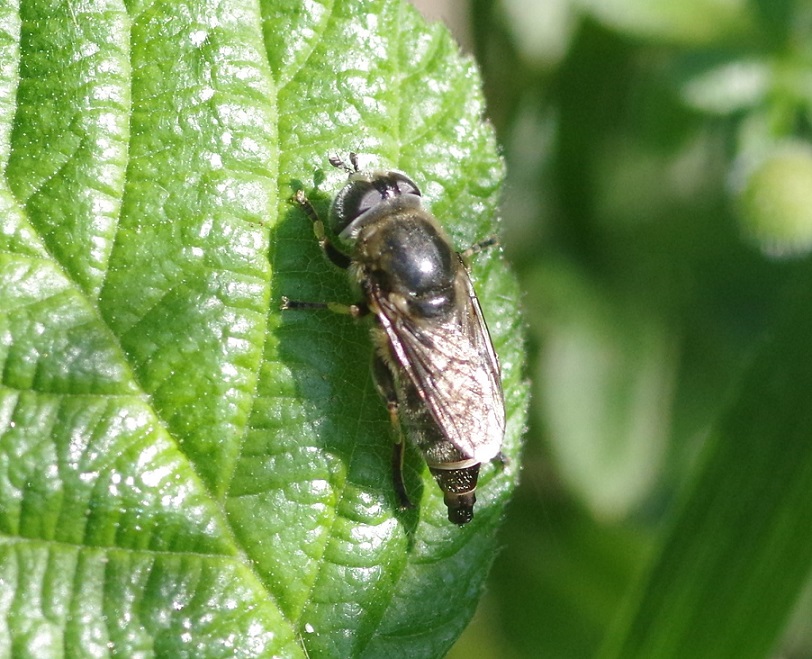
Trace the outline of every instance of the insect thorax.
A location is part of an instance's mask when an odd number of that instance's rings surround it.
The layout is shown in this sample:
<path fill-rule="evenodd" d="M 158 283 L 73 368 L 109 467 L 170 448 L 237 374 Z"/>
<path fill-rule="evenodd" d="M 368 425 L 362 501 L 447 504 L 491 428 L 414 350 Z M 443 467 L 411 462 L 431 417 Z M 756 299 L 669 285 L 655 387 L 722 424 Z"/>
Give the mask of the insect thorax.
<path fill-rule="evenodd" d="M 420 319 L 434 319 L 443 316 L 453 309 L 456 301 L 455 280 L 461 264 L 458 257 L 440 228 L 431 216 L 421 209 L 410 209 L 394 213 L 364 228 L 357 237 L 355 261 L 361 266 L 361 276 L 367 279 L 385 294 L 394 294 L 402 297 L 408 305 L 408 312 Z"/>

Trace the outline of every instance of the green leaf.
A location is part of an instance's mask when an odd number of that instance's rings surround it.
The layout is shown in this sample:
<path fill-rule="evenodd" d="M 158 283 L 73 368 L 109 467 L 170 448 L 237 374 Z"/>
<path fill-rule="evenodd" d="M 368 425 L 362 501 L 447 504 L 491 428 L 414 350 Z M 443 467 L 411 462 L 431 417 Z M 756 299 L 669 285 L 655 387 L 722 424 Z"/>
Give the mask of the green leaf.
<path fill-rule="evenodd" d="M 540 359 L 537 396 L 540 421 L 549 427 L 549 446 L 562 480 L 601 519 L 622 519 L 639 507 L 662 472 L 671 420 L 669 405 L 675 377 L 675 354 L 674 343 L 660 319 L 636 303 L 617 299 L 609 287 L 592 282 L 585 274 L 570 266 L 548 259 L 531 284 L 541 291 L 534 296 L 533 315 L 543 317 L 548 329 Z"/>
<path fill-rule="evenodd" d="M 441 26 L 428 26 L 402 1 L 277 3 L 202 2 L 54 4 L 35 0 L 0 6 L 0 413 L 0 656 L 328 657 L 442 656 L 471 617 L 496 547 L 496 529 L 516 481 L 527 390 L 521 379 L 522 347 L 516 283 L 495 251 L 478 256 L 472 271 L 502 364 L 508 414 L 507 465 L 483 468 L 475 520 L 462 530 L 446 521 L 442 497 L 416 449 L 407 453 L 405 476 L 416 510 L 398 513 L 389 466 L 392 432 L 368 371 L 371 349 L 365 324 L 321 312 L 279 314 L 280 297 L 354 302 L 346 278 L 322 259 L 307 218 L 287 201 L 295 188 L 304 187 L 322 213 L 345 176 L 327 165 L 328 155 L 359 151 L 364 166 L 404 169 L 421 185 L 428 203 L 460 249 L 493 233 L 502 167 L 490 126 L 485 123 L 478 74 Z"/>
<path fill-rule="evenodd" d="M 812 181 L 812 152 L 807 143 L 799 141 L 793 142 L 786 141 L 769 149 L 759 158 L 750 163 L 737 198 L 741 225 L 744 232 L 768 254 L 778 257 L 788 257 L 808 254 L 812 245 L 812 217 L 809 192 Z"/>
<path fill-rule="evenodd" d="M 751 17 L 747 12 L 748 4 L 739 0 L 690 0 L 679 2 L 668 0 L 576 0 L 576 4 L 593 14 L 599 20 L 616 29 L 646 38 L 688 45 L 700 45 L 734 36 L 745 35 L 752 30 Z"/>
<path fill-rule="evenodd" d="M 810 271 L 806 266 L 787 297 L 783 315 L 750 368 L 735 401 L 710 438 L 700 470 L 659 553 L 607 641 L 602 657 L 704 657 L 745 659 L 769 656 L 804 586 L 812 564 L 812 519 L 808 494 L 812 486 L 812 444 L 809 440 L 812 415 L 807 402 L 812 381 L 812 356 L 808 339 L 812 330 L 812 290 L 809 286 Z"/>

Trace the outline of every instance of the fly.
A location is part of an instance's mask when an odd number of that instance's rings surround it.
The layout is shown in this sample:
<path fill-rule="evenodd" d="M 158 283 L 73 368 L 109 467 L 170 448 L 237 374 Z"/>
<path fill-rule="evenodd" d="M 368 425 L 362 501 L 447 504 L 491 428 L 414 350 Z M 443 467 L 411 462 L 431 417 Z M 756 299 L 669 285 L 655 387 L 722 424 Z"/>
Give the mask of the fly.
<path fill-rule="evenodd" d="M 333 156 L 329 163 L 348 172 L 348 180 L 331 204 L 328 221 L 335 243 L 326 236 L 324 225 L 304 193 L 298 190 L 294 198 L 313 222 L 314 232 L 324 253 L 334 264 L 346 270 L 361 294 L 361 302 L 350 305 L 282 300 L 282 309 L 326 308 L 358 317 L 372 315 L 371 335 L 375 348 L 371 369 L 376 387 L 386 402 L 395 435 L 392 460 L 394 486 L 401 508 L 411 507 L 402 474 L 404 450 L 402 423 L 408 436 L 422 452 L 430 470 L 443 493 L 449 521 L 462 526 L 472 520 L 480 465 L 499 456 L 505 429 L 505 409 L 498 361 L 464 259 L 496 241 L 484 241 L 458 254 L 435 218 L 422 205 L 422 194 L 414 181 L 400 171 L 359 170 L 356 153 L 349 153 L 350 165 Z"/>

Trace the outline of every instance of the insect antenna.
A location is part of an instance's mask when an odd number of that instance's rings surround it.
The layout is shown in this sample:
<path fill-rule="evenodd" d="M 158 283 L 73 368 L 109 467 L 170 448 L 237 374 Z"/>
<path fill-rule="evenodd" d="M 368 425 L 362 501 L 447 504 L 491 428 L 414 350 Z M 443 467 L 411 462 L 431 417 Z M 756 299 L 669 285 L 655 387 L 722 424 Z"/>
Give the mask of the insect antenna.
<path fill-rule="evenodd" d="M 357 156 L 356 152 L 349 152 L 349 159 L 350 163 L 349 165 L 339 156 L 331 156 L 327 159 L 331 165 L 337 168 L 342 169 L 348 174 L 352 174 L 359 171 Z"/>

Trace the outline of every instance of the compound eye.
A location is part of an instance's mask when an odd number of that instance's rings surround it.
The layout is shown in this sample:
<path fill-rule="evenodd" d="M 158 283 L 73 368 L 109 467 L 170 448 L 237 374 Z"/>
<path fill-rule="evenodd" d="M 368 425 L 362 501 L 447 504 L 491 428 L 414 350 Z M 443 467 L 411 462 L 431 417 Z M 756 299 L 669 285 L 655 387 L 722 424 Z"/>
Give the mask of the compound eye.
<path fill-rule="evenodd" d="M 354 200 L 355 206 L 355 215 L 356 217 L 371 209 L 382 201 L 382 196 L 380 191 L 373 188 L 362 192 L 359 189 L 359 196 Z"/>
<path fill-rule="evenodd" d="M 400 194 L 422 196 L 421 192 L 416 183 L 405 175 L 399 172 L 393 172 L 392 177 Z"/>
<path fill-rule="evenodd" d="M 330 227 L 336 234 L 340 234 L 346 229 L 358 218 L 381 204 L 387 203 L 392 199 L 403 196 L 421 197 L 420 189 L 408 176 L 396 171 L 388 172 L 361 172 L 351 175 L 348 182 L 335 198 L 330 211 Z"/>
<path fill-rule="evenodd" d="M 340 233 L 359 216 L 381 202 L 381 193 L 367 180 L 352 180 L 346 184 L 333 201 L 330 213 L 330 226 L 336 234 Z"/>

